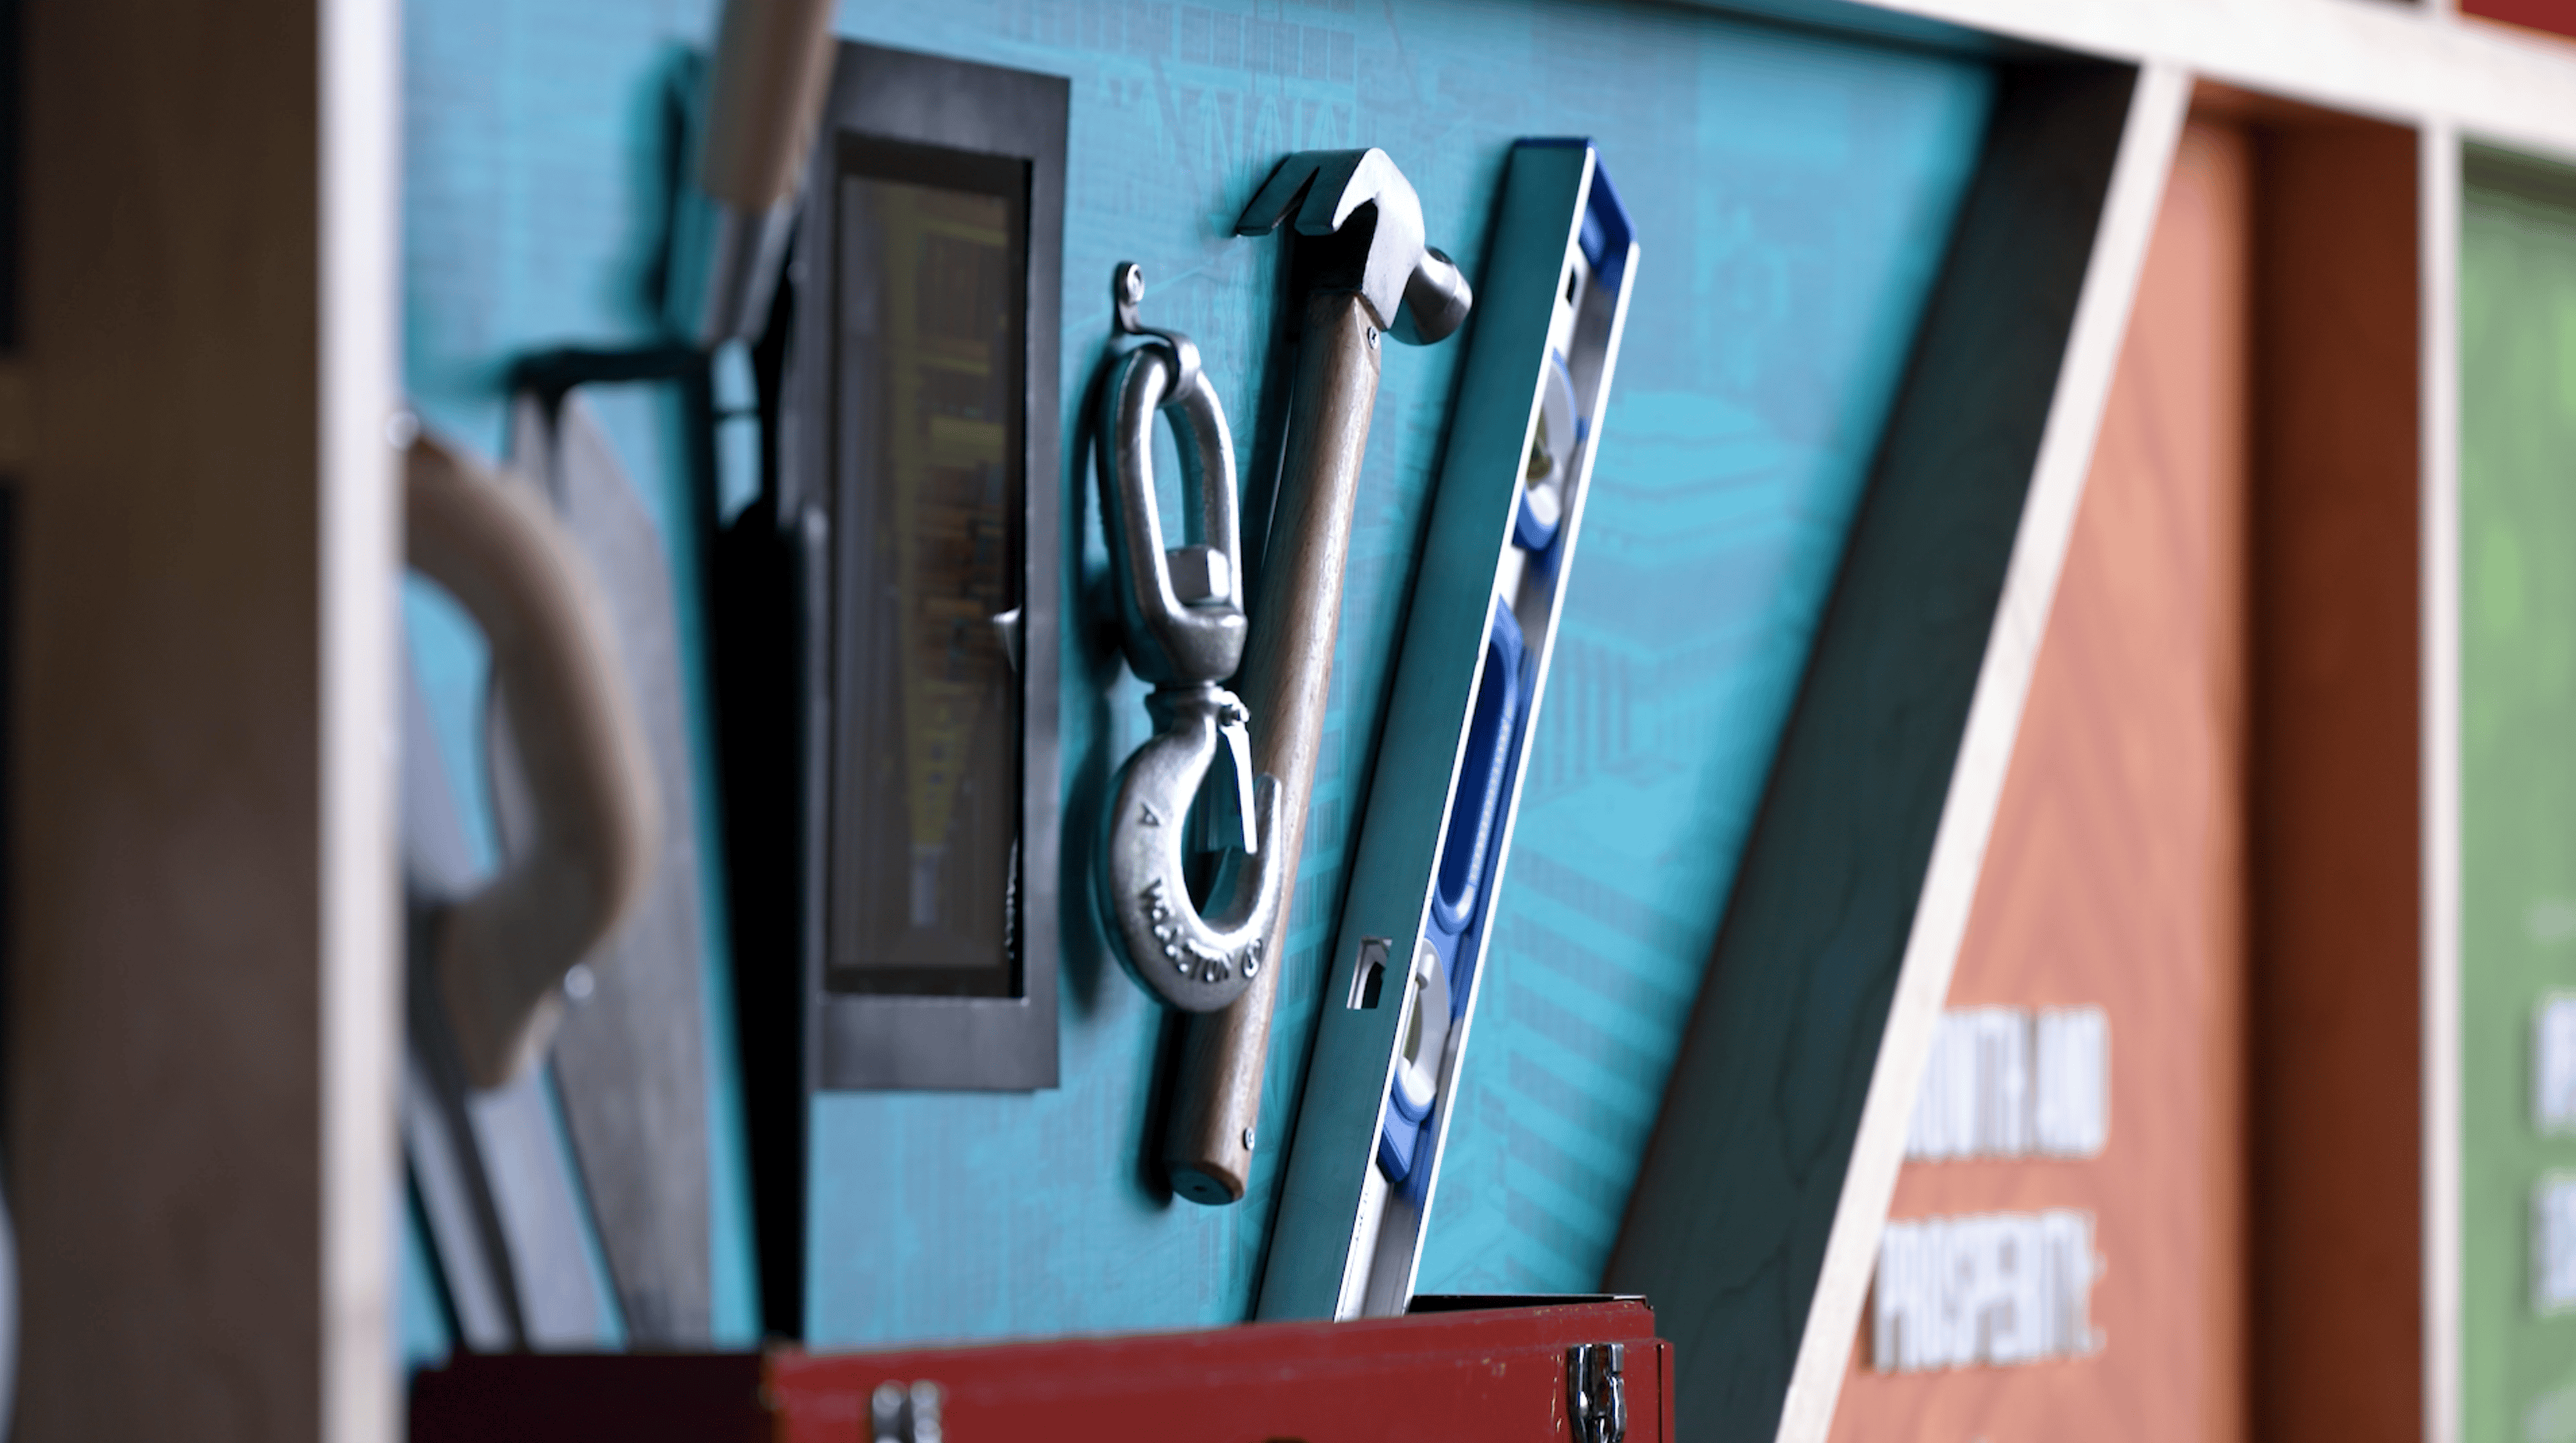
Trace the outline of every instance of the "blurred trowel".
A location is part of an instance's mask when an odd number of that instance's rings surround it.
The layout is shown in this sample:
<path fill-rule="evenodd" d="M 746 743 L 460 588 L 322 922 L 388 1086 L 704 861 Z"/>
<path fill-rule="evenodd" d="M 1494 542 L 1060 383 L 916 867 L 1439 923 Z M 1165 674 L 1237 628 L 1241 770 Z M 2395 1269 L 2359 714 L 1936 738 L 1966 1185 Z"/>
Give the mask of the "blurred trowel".
<path fill-rule="evenodd" d="M 431 968 L 431 931 L 441 910 L 475 887 L 475 867 L 424 694 L 407 654 L 401 776 L 401 812 L 409 931 L 406 1076 L 402 1096 L 402 1129 L 411 1171 L 462 1341 L 475 1351 L 598 1350 L 610 1345 L 608 1313 L 588 1265 L 579 1189 L 560 1146 L 541 1069 L 527 1069 L 499 1089 L 473 1090 L 445 1028 Z"/>
<path fill-rule="evenodd" d="M 729 0 L 723 11 L 700 115 L 691 179 L 698 204 L 683 203 L 677 215 L 671 256 L 668 322 L 702 350 L 754 338 L 765 323 L 792 226 L 796 186 L 817 119 L 833 53 L 829 39 L 834 0 Z"/>
<path fill-rule="evenodd" d="M 409 688 L 402 776 L 407 884 L 405 1142 L 426 1220 L 442 1255 L 461 1330 L 474 1348 L 603 1348 L 613 1341 L 613 1311 L 591 1273 L 579 1198 L 538 1061 L 556 1024 L 564 975 L 633 913 L 658 844 L 659 802 L 601 598 L 587 568 L 546 508 L 449 445 L 419 433 L 404 448 L 403 510 L 407 564 L 458 602 L 483 635 L 514 731 L 531 761 L 531 800 L 546 820 L 529 845 L 506 852 L 489 876 L 476 877 L 416 673 Z"/>
<path fill-rule="evenodd" d="M 664 827 L 638 912 L 567 980 L 569 1008 L 553 1045 L 553 1070 L 599 1239 L 633 1347 L 651 1349 L 705 1348 L 712 1344 L 708 1042 L 696 787 L 686 732 L 677 617 L 668 558 L 656 526 L 578 387 L 552 409 L 524 394 L 513 412 L 513 474 L 542 492 L 600 582 L 664 808 Z M 496 813 L 506 847 L 523 846 L 532 823 L 496 706 L 493 769 Z"/>
<path fill-rule="evenodd" d="M 710 1341 L 712 1263 L 708 1036 L 704 991 L 697 791 L 689 747 L 670 554 L 580 393 L 614 382 L 676 384 L 695 527 L 714 532 L 722 459 L 760 449 L 719 444 L 720 428 L 738 438 L 757 423 L 751 412 L 717 407 L 752 371 L 747 348 L 769 320 L 800 179 L 830 68 L 833 0 L 725 0 L 716 46 L 695 111 L 688 176 L 675 186 L 658 337 L 621 346 L 556 348 L 524 355 L 513 365 L 513 456 L 543 490 L 606 590 L 666 806 L 666 826 L 641 914 L 568 982 L 580 992 L 555 1044 L 553 1066 L 602 1246 L 634 1346 L 652 1348 L 706 1347 Z M 517 839 L 526 827 L 496 725 L 495 790 L 504 836 Z M 775 1227 L 760 1253 L 793 1253 L 802 1241 Z"/>

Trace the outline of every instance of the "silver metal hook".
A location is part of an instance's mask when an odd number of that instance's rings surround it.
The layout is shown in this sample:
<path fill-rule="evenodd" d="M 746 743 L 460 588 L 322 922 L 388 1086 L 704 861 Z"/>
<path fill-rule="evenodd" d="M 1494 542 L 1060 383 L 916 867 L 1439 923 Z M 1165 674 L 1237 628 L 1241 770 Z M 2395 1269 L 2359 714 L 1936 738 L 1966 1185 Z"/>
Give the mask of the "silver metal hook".
<path fill-rule="evenodd" d="M 1099 877 L 1112 937 L 1129 968 L 1157 997 L 1186 1011 L 1213 1011 L 1229 1005 L 1258 974 L 1290 859 L 1260 845 L 1276 824 L 1278 782 L 1252 773 L 1246 708 L 1221 686 L 1240 666 L 1246 635 L 1232 444 L 1223 409 L 1187 336 L 1142 326 L 1137 314 L 1143 294 L 1142 270 L 1128 262 L 1115 273 L 1118 331 L 1152 338 L 1118 358 L 1104 395 L 1097 461 L 1103 519 L 1116 578 L 1126 654 L 1135 674 L 1156 687 L 1147 701 L 1157 732 L 1121 767 Z M 1186 871 L 1185 820 L 1221 750 L 1229 761 L 1216 838 L 1228 851 L 1206 896 L 1222 908 L 1210 917 L 1192 897 Z M 1151 429 L 1158 414 L 1172 418 L 1197 543 L 1166 548 L 1153 474 Z"/>
<path fill-rule="evenodd" d="M 1182 333 L 1145 326 L 1141 319 L 1141 305 L 1146 288 L 1141 266 L 1134 262 L 1121 262 L 1113 274 L 1113 321 L 1117 333 L 1156 339 L 1169 348 L 1178 371 L 1167 393 L 1175 398 L 1191 391 L 1201 378 L 1200 355 L 1193 341 Z"/>
<path fill-rule="evenodd" d="M 1241 701 L 1221 687 L 1207 685 L 1158 687 L 1149 700 L 1157 732 L 1128 759 L 1118 778 L 1100 879 L 1111 935 L 1133 974 L 1166 1003 L 1186 1011 L 1217 1011 L 1233 1003 L 1255 979 L 1267 961 L 1263 949 L 1279 908 L 1283 879 L 1296 862 L 1276 846 L 1255 853 L 1255 838 L 1276 833 L 1280 784 L 1267 774 L 1253 780 L 1253 806 L 1241 817 L 1246 847 L 1228 854 L 1207 896 L 1219 908 L 1212 916 L 1191 896 L 1186 871 L 1185 816 L 1221 747 L 1230 752 L 1238 779 L 1250 779 L 1249 750 Z"/>
<path fill-rule="evenodd" d="M 1183 337 L 1178 348 L 1157 343 L 1135 348 L 1119 359 L 1104 398 L 1097 456 L 1103 524 L 1116 574 L 1127 656 L 1139 678 L 1156 684 L 1224 681 L 1239 668 L 1248 628 L 1243 605 L 1240 530 L 1231 439 L 1221 404 L 1202 371 L 1185 390 L 1177 384 L 1176 348 L 1196 353 Z M 1153 467 L 1152 426 L 1164 414 L 1171 416 L 1184 475 L 1185 504 L 1201 540 L 1176 547 L 1165 546 Z"/>

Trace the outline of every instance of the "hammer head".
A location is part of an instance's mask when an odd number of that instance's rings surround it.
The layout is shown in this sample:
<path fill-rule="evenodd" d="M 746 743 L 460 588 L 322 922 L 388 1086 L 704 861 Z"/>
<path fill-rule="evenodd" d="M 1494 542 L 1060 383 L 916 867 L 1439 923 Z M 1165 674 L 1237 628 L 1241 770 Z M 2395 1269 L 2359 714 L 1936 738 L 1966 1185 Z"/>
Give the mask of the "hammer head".
<path fill-rule="evenodd" d="M 1295 233 L 1308 237 L 1340 237 L 1351 243 L 1348 264 L 1334 268 L 1334 280 L 1359 291 L 1382 331 L 1410 344 L 1430 344 L 1445 338 L 1462 324 L 1472 304 L 1472 291 L 1458 268 L 1441 252 L 1427 245 L 1418 195 L 1382 149 L 1296 152 L 1281 160 L 1238 221 L 1237 235 L 1268 235 L 1294 214 Z M 1363 209 L 1371 211 L 1373 223 L 1352 224 Z"/>

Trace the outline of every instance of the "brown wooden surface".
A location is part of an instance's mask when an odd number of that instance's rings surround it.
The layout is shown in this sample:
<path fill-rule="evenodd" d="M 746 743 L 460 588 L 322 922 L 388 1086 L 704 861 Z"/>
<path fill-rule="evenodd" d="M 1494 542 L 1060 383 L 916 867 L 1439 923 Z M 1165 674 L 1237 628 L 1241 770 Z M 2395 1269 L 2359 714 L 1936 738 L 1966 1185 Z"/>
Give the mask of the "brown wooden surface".
<path fill-rule="evenodd" d="M 2421 1435 L 2419 997 L 2416 137 L 2394 127 L 2316 121 L 2257 130 L 2255 462 L 2251 787 L 2254 967 L 2250 1090 L 2253 1435 L 2272 1443 L 2373 1443 Z"/>
<path fill-rule="evenodd" d="M 2241 134 L 2197 122 L 2185 132 L 2148 258 L 1955 978 L 1951 1004 L 2101 1004 L 2110 1018 L 2111 1132 L 2101 1159 L 1909 1163 L 1900 1177 L 1891 1218 L 2063 1207 L 2091 1210 L 2107 1271 L 2095 1288 L 2093 1322 L 2108 1346 L 2085 1360 L 1898 1376 L 1872 1372 L 1865 1336 L 1835 1416 L 1834 1437 L 1851 1440 L 2233 1440 L 2240 1430 L 2239 1071 L 2243 958 L 2241 784 L 2245 730 L 2242 642 L 2249 152 Z"/>
<path fill-rule="evenodd" d="M 8 1194 L 16 1215 L 23 1320 L 15 1439 L 309 1439 L 322 1433 L 324 1320 L 321 1046 L 319 293 L 317 7 L 278 0 L 79 0 L 25 6 L 26 352 L 36 391 L 35 457 L 25 471 L 20 586 L 23 643 L 9 998 Z"/>

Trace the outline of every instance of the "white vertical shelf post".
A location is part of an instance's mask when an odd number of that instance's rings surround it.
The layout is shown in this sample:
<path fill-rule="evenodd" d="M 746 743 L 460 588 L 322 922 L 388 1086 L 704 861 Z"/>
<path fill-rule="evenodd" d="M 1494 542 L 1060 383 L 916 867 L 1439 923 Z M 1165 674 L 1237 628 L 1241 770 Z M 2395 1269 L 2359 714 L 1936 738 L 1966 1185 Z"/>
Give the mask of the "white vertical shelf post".
<path fill-rule="evenodd" d="M 2460 1121 L 2461 805 L 2458 291 L 2462 155 L 2459 130 L 2447 120 L 2433 117 L 2419 126 L 2421 445 L 2421 793 L 2422 897 L 2421 985 L 2424 1434 L 2429 1443 L 2455 1443 L 2461 1424 L 2461 1125 Z"/>
<path fill-rule="evenodd" d="M 324 0 L 319 9 L 320 183 L 319 572 L 321 579 L 321 916 L 322 1434 L 331 1443 L 388 1443 L 401 1436 L 400 1380 L 395 1369 L 393 1264 L 400 1169 L 396 1120 L 402 1005 L 395 785 L 396 590 L 401 564 L 399 476 L 390 439 L 398 402 L 399 22 L 396 0 Z"/>

